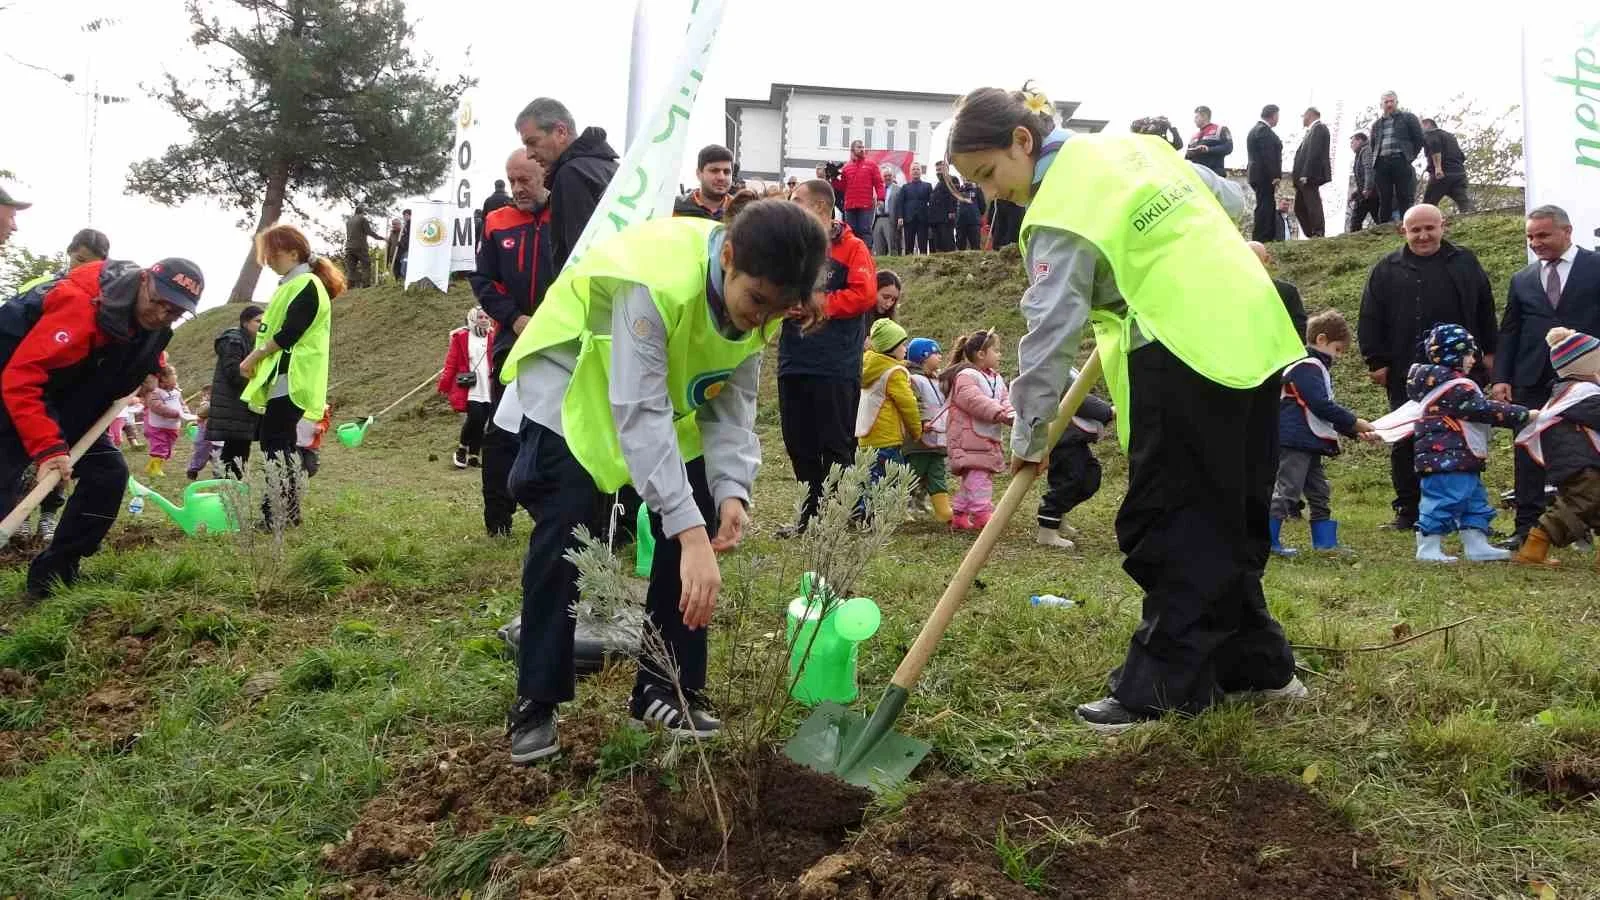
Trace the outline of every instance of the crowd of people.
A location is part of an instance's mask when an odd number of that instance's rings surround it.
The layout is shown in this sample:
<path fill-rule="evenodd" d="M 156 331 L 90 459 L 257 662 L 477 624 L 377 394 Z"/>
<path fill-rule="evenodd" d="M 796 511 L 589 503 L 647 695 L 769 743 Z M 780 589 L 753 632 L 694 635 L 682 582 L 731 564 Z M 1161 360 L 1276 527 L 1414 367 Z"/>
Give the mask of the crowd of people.
<path fill-rule="evenodd" d="M 1394 529 L 1415 533 L 1417 559 L 1444 563 L 1443 537 L 1460 531 L 1468 559 L 1548 564 L 1549 548 L 1582 541 L 1600 518 L 1600 271 L 1592 253 L 1574 246 L 1567 213 L 1548 205 L 1527 214 L 1527 242 L 1539 260 L 1513 276 L 1506 312 L 1496 321 L 1492 286 L 1473 252 L 1444 239 L 1442 211 L 1414 200 L 1410 159 L 1426 149 L 1435 168 L 1428 192 L 1460 198 L 1449 142 L 1386 95 L 1382 116 L 1356 145 L 1355 189 L 1404 232 L 1405 245 L 1372 266 L 1354 328 L 1332 309 L 1308 315 L 1294 286 L 1269 276 L 1282 149 L 1272 105 L 1247 137 L 1257 242 L 1237 233 L 1247 193 L 1220 173 L 1233 137 L 1200 106 L 1190 142 L 1158 116 L 1123 134 L 1080 135 L 1058 126 L 1039 92 L 980 88 L 960 102 L 934 183 L 868 162 L 859 141 L 844 167 L 783 185 L 739 186 L 735 154 L 714 144 L 697 153 L 697 187 L 677 200 L 672 216 L 637 225 L 571 256 L 619 164 L 602 128 L 581 128 L 559 100 L 536 98 L 512 122 L 520 140 L 485 218 L 471 285 L 478 303 L 451 337 L 438 389 L 465 418 L 452 465 L 481 472 L 486 533 L 508 535 L 518 505 L 536 522 L 525 557 L 516 700 L 508 716 L 512 759 L 523 764 L 559 753 L 558 706 L 574 699 L 575 528 L 602 532 L 644 504 L 656 546 L 646 604 L 677 671 L 641 664 L 628 707 L 636 722 L 699 737 L 721 729 L 705 695 L 707 631 L 722 582 L 717 558 L 743 541 L 760 453 L 754 422 L 761 350 L 775 339 L 781 437 L 805 499 L 779 537 L 802 534 L 814 523 L 830 470 L 872 449 L 876 474 L 903 463 L 916 475 L 915 507 L 962 533 L 990 524 L 994 476 L 1035 467 L 1049 483 L 1036 515 L 1038 545 L 1071 550 L 1070 512 L 1097 492 L 1103 476 L 1092 447 L 1113 428 L 1128 459 L 1128 485 L 1114 526 L 1127 571 L 1144 593 L 1142 619 L 1104 697 L 1076 709 L 1090 729 L 1112 734 L 1168 712 L 1196 713 L 1232 695 L 1291 700 L 1306 695 L 1282 629 L 1269 613 L 1260 582 L 1272 553 L 1287 555 L 1282 528 L 1308 508 L 1313 549 L 1341 550 L 1324 463 L 1345 438 L 1393 442 Z M 13 497 L 29 464 L 78 479 L 52 543 L 29 570 L 30 592 L 69 583 L 114 520 L 128 468 L 106 436 L 75 466 L 65 453 L 108 405 L 156 375 L 147 408 L 170 418 L 176 381 L 162 355 L 173 322 L 195 308 L 202 276 L 183 259 L 149 266 L 89 260 L 0 307 L 0 460 Z M 304 423 L 325 420 L 330 301 L 346 287 L 342 271 L 282 224 L 258 237 L 258 259 L 281 278 L 271 302 L 218 335 L 204 439 L 220 443 L 220 467 L 239 478 L 255 440 L 273 467 L 293 469 Z M 995 236 L 1003 203 L 1028 276 L 1014 379 L 1004 377 L 1006 338 L 986 326 L 956 336 L 912 335 L 901 322 L 906 285 L 874 256 L 979 245 L 985 209 Z M 1516 429 L 1516 528 L 1507 547 L 1495 547 L 1482 476 L 1493 426 Z M 1330 180 L 1327 130 L 1313 108 L 1292 168 L 1300 228 L 1321 233 L 1318 187 Z M 1087 401 L 1052 447 L 1046 439 L 1085 328 L 1093 328 L 1108 391 Z M 1387 415 L 1365 418 L 1336 401 L 1330 370 L 1353 349 L 1390 400 Z M 1151 211 L 1149 190 L 1177 184 L 1197 199 Z M 24 205 L 0 194 L 0 237 Z M 281 513 L 299 522 L 298 481 Z"/>

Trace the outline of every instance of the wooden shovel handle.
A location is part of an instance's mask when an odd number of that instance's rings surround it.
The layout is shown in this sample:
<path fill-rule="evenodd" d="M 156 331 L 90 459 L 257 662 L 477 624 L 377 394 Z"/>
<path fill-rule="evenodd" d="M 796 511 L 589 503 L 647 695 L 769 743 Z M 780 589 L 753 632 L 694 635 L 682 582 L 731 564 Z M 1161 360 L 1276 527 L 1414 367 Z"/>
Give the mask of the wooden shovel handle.
<path fill-rule="evenodd" d="M 52 470 L 38 479 L 34 487 L 0 523 L 0 543 L 7 541 L 42 501 L 56 486 L 60 479 L 59 474 Z M 122 398 L 115 402 L 78 440 L 70 449 L 69 460 L 75 465 L 95 442 L 107 429 L 128 404 L 128 398 Z"/>
<path fill-rule="evenodd" d="M 893 684 L 909 692 L 914 686 L 954 615 L 962 605 L 978 573 L 987 562 L 994 546 L 1036 479 L 1038 468 L 1030 466 L 1015 475 L 998 504 L 992 517 L 969 550 L 918 636 L 891 679 Z M 1052 449 L 1092 388 L 1100 379 L 1102 371 L 1097 349 L 1089 356 L 1077 378 L 1060 402 L 1056 418 L 1049 426 L 1045 447 Z"/>

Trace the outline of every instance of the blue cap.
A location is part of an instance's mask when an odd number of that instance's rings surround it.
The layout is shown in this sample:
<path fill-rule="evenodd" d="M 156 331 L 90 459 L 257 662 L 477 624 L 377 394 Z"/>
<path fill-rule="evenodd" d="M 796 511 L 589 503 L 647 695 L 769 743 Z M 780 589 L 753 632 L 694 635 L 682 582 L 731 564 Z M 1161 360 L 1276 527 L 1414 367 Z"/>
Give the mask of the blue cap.
<path fill-rule="evenodd" d="M 942 353 L 942 349 L 936 341 L 926 338 L 916 338 L 911 340 L 907 348 L 907 360 L 916 365 L 920 365 L 929 357 L 937 353 Z"/>

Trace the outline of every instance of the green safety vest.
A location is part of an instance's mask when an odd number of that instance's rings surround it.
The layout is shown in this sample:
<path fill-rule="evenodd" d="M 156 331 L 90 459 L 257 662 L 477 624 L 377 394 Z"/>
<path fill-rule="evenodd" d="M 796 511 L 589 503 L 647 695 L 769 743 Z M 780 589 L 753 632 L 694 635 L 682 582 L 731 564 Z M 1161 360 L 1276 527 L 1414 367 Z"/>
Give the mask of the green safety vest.
<path fill-rule="evenodd" d="M 1237 390 L 1257 387 L 1306 353 L 1272 281 L 1192 165 L 1158 137 L 1128 134 L 1078 135 L 1064 142 L 1027 210 L 1019 234 L 1024 254 L 1033 229 L 1040 227 L 1070 232 L 1091 242 L 1108 262 L 1129 310 L 1125 317 L 1096 308 L 1089 315 L 1108 386 L 1119 411 L 1128 411 L 1128 352 L 1133 324 L 1205 378 Z M 1124 450 L 1129 444 L 1131 431 L 1126 418 L 1117 430 Z"/>
<path fill-rule="evenodd" d="M 289 399 L 303 411 L 304 419 L 321 421 L 326 403 L 331 329 L 331 301 L 321 280 L 311 273 L 303 273 L 280 285 L 274 293 L 264 314 L 261 327 L 256 336 L 256 349 L 261 349 L 281 328 L 291 304 L 309 280 L 317 286 L 318 310 L 312 323 L 293 346 L 288 371 Z M 241 397 L 257 413 L 263 413 L 271 395 L 282 350 L 262 359 Z"/>
<path fill-rule="evenodd" d="M 577 364 L 563 398 L 561 425 L 568 447 L 602 492 L 613 492 L 630 481 L 609 399 L 611 298 L 626 283 L 647 287 L 667 329 L 668 391 L 673 409 L 679 454 L 686 462 L 702 456 L 701 438 L 694 412 L 717 396 L 740 363 L 761 352 L 780 326 L 777 322 L 733 340 L 720 335 L 705 295 L 709 271 L 708 244 L 719 223 L 696 218 L 661 218 L 637 224 L 591 247 L 580 260 L 560 273 L 514 345 L 502 369 L 502 382 L 512 384 L 522 361 L 542 351 L 577 340 L 579 347 Z"/>

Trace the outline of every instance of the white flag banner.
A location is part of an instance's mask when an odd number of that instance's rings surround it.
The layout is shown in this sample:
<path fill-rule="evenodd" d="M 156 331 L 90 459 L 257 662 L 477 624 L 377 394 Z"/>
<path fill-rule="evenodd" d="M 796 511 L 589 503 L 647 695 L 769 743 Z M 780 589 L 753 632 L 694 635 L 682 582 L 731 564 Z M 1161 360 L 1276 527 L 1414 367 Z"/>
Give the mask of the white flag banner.
<path fill-rule="evenodd" d="M 672 73 L 643 128 L 627 148 L 618 169 L 570 254 L 567 265 L 571 267 L 593 242 L 616 233 L 633 224 L 668 213 L 677 195 L 677 178 L 688 136 L 688 124 L 722 18 L 723 0 L 694 0 L 688 27 Z"/>
<path fill-rule="evenodd" d="M 1570 213 L 1574 243 L 1591 249 L 1600 243 L 1600 97 L 1600 13 L 1592 13 L 1584 19 L 1543 16 L 1523 26 L 1523 101 L 1526 202 L 1528 210 L 1544 204 L 1556 204 Z"/>
<path fill-rule="evenodd" d="M 495 163 L 477 152 L 481 132 L 473 91 L 468 91 L 462 96 L 456 115 L 456 135 L 452 153 L 450 178 L 447 184 L 449 198 L 450 271 L 473 271 L 476 267 L 476 254 L 478 231 L 476 216 L 484 198 L 491 194 Z"/>
<path fill-rule="evenodd" d="M 413 214 L 406 268 L 405 287 L 424 280 L 430 281 L 441 291 L 446 291 L 451 270 L 451 245 L 450 224 L 455 211 L 451 205 L 442 201 L 426 201 L 412 205 Z"/>

